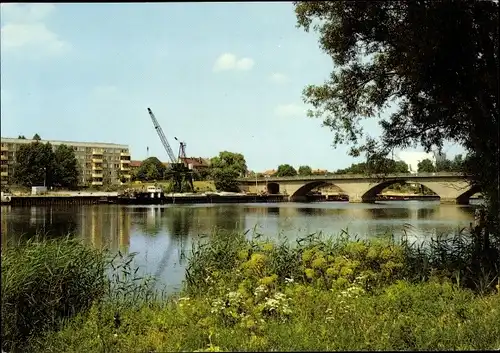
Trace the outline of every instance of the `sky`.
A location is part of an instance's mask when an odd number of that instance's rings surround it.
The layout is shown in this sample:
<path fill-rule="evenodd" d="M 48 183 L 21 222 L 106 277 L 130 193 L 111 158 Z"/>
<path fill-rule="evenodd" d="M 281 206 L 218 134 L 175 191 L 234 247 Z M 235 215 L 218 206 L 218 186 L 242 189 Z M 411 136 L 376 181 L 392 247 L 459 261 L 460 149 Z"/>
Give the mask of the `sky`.
<path fill-rule="evenodd" d="M 168 157 L 147 113 L 148 106 L 152 109 L 173 149 L 177 153 L 178 145 L 174 137 L 186 142 L 188 156 L 212 157 L 225 150 L 244 154 L 249 169 L 259 171 L 276 168 L 280 164 L 309 165 L 313 168 L 335 170 L 363 160 L 348 156 L 349 146 L 332 147 L 333 133 L 318 120 L 306 117 L 307 106 L 302 102 L 302 90 L 307 84 L 323 84 L 334 67 L 332 61 L 319 47 L 317 34 L 296 28 L 296 19 L 292 3 L 143 3 L 1 4 L 1 137 L 33 136 L 36 132 L 44 139 L 75 141 L 109 142 L 129 145 L 132 159 L 141 160 L 153 155 L 167 162 Z M 446 145 L 444 151 L 451 155 L 462 152 L 459 147 Z M 375 122 L 370 120 L 365 127 L 373 134 L 380 130 Z"/>

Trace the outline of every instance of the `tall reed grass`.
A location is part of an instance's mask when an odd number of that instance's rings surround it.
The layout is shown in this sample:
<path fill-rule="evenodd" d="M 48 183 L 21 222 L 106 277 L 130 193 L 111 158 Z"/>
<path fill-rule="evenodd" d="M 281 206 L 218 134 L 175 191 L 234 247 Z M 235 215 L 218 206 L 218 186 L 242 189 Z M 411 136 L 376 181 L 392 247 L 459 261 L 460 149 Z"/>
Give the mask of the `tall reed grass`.
<path fill-rule="evenodd" d="M 2 263 L 1 270 L 2 292 L 1 312 L 2 316 L 1 330 L 2 348 L 8 352 L 23 351 L 29 345 L 29 341 L 48 331 L 59 329 L 64 321 L 88 309 L 95 303 L 113 303 L 116 308 L 135 305 L 153 298 L 152 281 L 150 277 L 140 277 L 131 265 L 134 254 L 125 255 L 120 252 L 113 254 L 86 246 L 80 241 L 68 236 L 62 239 L 48 239 L 40 235 L 30 239 L 25 239 L 17 244 L 2 249 L 1 257 Z"/>

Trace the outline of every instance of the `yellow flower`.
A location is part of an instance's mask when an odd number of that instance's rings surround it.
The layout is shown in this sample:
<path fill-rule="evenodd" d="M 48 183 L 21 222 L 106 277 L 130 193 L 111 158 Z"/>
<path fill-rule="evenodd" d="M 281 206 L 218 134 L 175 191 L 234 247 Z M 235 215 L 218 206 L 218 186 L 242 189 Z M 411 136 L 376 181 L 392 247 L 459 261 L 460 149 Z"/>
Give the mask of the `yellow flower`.
<path fill-rule="evenodd" d="M 310 268 L 306 268 L 305 270 L 305 274 L 307 278 L 311 279 L 314 278 L 314 270 Z"/>

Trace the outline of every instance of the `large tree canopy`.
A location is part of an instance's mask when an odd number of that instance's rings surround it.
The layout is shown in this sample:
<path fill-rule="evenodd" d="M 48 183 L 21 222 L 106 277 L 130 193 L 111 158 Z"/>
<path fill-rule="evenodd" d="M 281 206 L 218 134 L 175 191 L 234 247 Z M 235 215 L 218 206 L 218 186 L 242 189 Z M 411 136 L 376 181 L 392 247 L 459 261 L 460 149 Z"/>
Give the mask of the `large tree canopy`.
<path fill-rule="evenodd" d="M 53 146 L 49 143 L 45 144 L 37 141 L 29 144 L 25 144 L 21 145 L 16 153 L 16 161 L 14 165 L 13 182 L 16 184 L 27 186 L 40 186 L 44 185 L 48 186 L 52 186 L 54 182 L 54 174 L 55 168 Z"/>
<path fill-rule="evenodd" d="M 79 169 L 78 162 L 75 155 L 74 150 L 72 147 L 63 144 L 56 147 L 54 154 L 54 183 L 61 186 L 66 187 L 72 188 L 77 186 L 79 181 Z"/>
<path fill-rule="evenodd" d="M 239 189 L 236 180 L 239 177 L 244 177 L 247 172 L 247 167 L 245 159 L 243 155 L 239 153 L 235 153 L 226 151 L 221 151 L 219 155 L 211 159 L 211 173 L 216 189 L 222 191 L 238 191 Z"/>
<path fill-rule="evenodd" d="M 281 164 L 283 165 L 279 165 L 277 169 L 276 176 L 281 177 L 292 176 L 296 176 L 297 174 L 297 172 L 294 167 L 288 164 Z"/>
<path fill-rule="evenodd" d="M 54 152 L 53 147 L 50 143 L 42 143 L 37 140 L 35 142 L 21 145 L 16 154 L 16 161 L 14 167 L 13 183 L 26 186 L 39 186 L 44 185 L 49 186 L 76 187 L 78 184 L 79 172 L 78 163 L 72 148 L 65 145 L 58 145 Z"/>
<path fill-rule="evenodd" d="M 162 162 L 156 157 L 150 157 L 142 162 L 140 166 L 136 172 L 135 177 L 136 180 L 145 181 L 164 180 L 166 172 L 166 168 Z"/>
<path fill-rule="evenodd" d="M 329 79 L 323 85 L 307 87 L 304 91 L 304 101 L 314 106 L 309 115 L 324 118 L 324 124 L 335 132 L 334 144 L 349 143 L 353 144 L 352 155 L 362 152 L 384 154 L 396 147 L 403 148 L 420 143 L 429 151 L 436 145 L 439 149 L 445 140 L 458 142 L 469 151 L 472 170 L 476 181 L 495 206 L 498 202 L 499 138 L 498 84 L 499 80 L 498 39 L 498 2 L 490 0 L 478 1 L 444 1 L 426 0 L 420 1 L 331 1 L 295 2 L 295 8 L 299 27 L 309 30 L 312 25 L 319 33 L 320 48 L 333 58 L 334 69 Z M 378 142 L 363 133 L 360 122 L 364 119 L 377 117 L 383 132 Z"/>

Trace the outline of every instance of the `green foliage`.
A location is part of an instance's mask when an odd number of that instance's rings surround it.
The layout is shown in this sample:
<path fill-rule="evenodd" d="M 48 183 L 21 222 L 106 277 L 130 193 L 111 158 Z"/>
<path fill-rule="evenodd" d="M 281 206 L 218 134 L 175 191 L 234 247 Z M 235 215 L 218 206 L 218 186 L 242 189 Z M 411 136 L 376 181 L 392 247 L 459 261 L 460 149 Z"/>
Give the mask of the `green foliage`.
<path fill-rule="evenodd" d="M 500 294 L 498 290 L 486 296 L 481 296 L 460 288 L 443 277 L 434 276 L 427 281 L 413 284 L 401 279 L 407 276 L 405 246 L 382 240 L 368 242 L 341 240 L 334 241 L 312 236 L 299 240 L 296 247 L 262 241 L 257 237 L 247 241 L 244 234 L 214 233 L 208 242 L 204 240 L 194 249 L 190 259 L 185 290 L 179 295 L 162 302 L 154 301 L 129 307 L 124 305 L 119 310 L 121 324 L 116 325 L 116 306 L 111 302 L 96 306 L 67 323 L 61 331 L 49 333 L 34 346 L 34 351 L 75 352 L 100 351 L 128 352 L 169 351 L 268 351 L 311 350 L 475 350 L 496 349 L 500 344 Z"/>
<path fill-rule="evenodd" d="M 38 133 L 35 133 L 35 134 L 32 139 L 32 140 L 39 141 L 41 140 L 41 138 Z"/>
<path fill-rule="evenodd" d="M 73 149 L 65 145 L 58 145 L 54 152 L 52 145 L 48 142 L 44 144 L 38 141 L 28 144 L 22 144 L 16 154 L 16 160 L 14 168 L 13 182 L 27 187 L 41 185 L 52 186 L 75 187 L 78 185 L 79 173 L 79 167 Z"/>
<path fill-rule="evenodd" d="M 120 251 L 114 256 L 87 246 L 77 240 L 68 238 L 48 240 L 40 236 L 26 242 L 15 244 L 8 244 L 2 251 L 2 294 L 1 310 L 2 318 L 2 328 L 1 335 L 2 349 L 10 352 L 47 351 L 43 349 L 32 349 L 46 332 L 56 331 L 67 321 L 92 307 L 102 316 L 102 305 L 113 309 L 112 315 L 126 308 L 135 308 L 144 303 L 158 300 L 161 296 L 153 291 L 153 282 L 151 277 L 138 275 L 138 268 L 133 268 L 134 253 L 125 256 Z"/>
<path fill-rule="evenodd" d="M 292 176 L 296 176 L 297 174 L 297 172 L 294 167 L 288 164 L 281 164 L 283 165 L 279 165 L 277 169 L 276 176 L 281 177 Z"/>
<path fill-rule="evenodd" d="M 417 166 L 418 168 L 418 172 L 430 173 L 435 172 L 436 172 L 436 168 L 433 163 L 430 159 L 425 159 L 421 161 L 419 161 Z"/>
<path fill-rule="evenodd" d="M 312 27 L 318 32 L 321 49 L 333 59 L 334 70 L 325 84 L 305 87 L 304 100 L 314 108 L 308 115 L 322 118 L 325 125 L 334 132 L 334 145 L 348 143 L 352 145 L 351 154 L 357 156 L 362 152 L 386 155 L 395 148 L 406 148 L 419 143 L 429 152 L 435 147 L 441 149 L 445 140 L 455 142 L 465 147 L 469 157 L 466 170 L 472 177 L 472 184 L 482 190 L 489 207 L 487 232 L 500 240 L 500 196 L 498 178 L 500 164 L 500 122 L 498 104 L 499 60 L 498 1 L 429 1 L 411 2 L 402 1 L 378 1 L 303 1 L 295 3 L 298 26 L 307 31 Z M 359 122 L 376 117 L 382 128 L 382 135 L 378 142 L 363 132 Z"/>
<path fill-rule="evenodd" d="M 14 247 L 2 248 L 2 301 L 1 305 L 2 319 L 2 349 L 8 351 L 21 348 L 22 344 L 35 333 L 57 328 L 61 319 L 70 317 L 80 311 L 90 307 L 93 302 L 104 294 L 106 281 L 104 270 L 104 263 L 102 255 L 96 251 L 70 239 L 66 239 L 62 241 L 33 241 Z"/>
<path fill-rule="evenodd" d="M 345 169 L 340 169 L 335 172 L 335 174 L 364 174 L 368 175 L 375 174 L 406 173 L 409 173 L 408 166 L 404 161 L 396 161 L 388 158 L 377 156 L 379 155 L 374 155 L 367 159 L 367 162 L 354 163 L 349 167 Z"/>
<path fill-rule="evenodd" d="M 219 153 L 219 156 L 211 158 L 211 176 L 214 181 L 216 189 L 222 191 L 238 191 L 239 189 L 236 180 L 237 178 L 245 176 L 247 172 L 247 168 L 245 159 L 243 155 L 239 153 L 235 153 L 224 151 Z"/>
<path fill-rule="evenodd" d="M 29 144 L 24 144 L 20 146 L 16 154 L 16 161 L 14 165 L 13 183 L 29 187 L 43 185 L 52 186 L 55 181 L 54 171 L 55 173 L 54 153 L 50 143 L 43 144 L 43 143 L 37 141 Z"/>
<path fill-rule="evenodd" d="M 163 164 L 158 158 L 154 157 L 149 157 L 141 163 L 141 165 L 138 169 L 135 175 L 135 179 L 141 181 L 146 181 L 163 180 L 165 176 L 166 172 L 166 168 Z"/>
<path fill-rule="evenodd" d="M 308 176 L 312 175 L 312 171 L 311 167 L 307 166 L 300 166 L 298 169 L 298 174 L 302 176 Z"/>
<path fill-rule="evenodd" d="M 18 135 L 18 139 L 25 139 L 27 138 L 23 135 Z"/>
<path fill-rule="evenodd" d="M 63 144 L 56 147 L 54 154 L 54 184 L 65 187 L 73 188 L 77 186 L 79 182 L 79 169 L 78 162 L 75 155 L 73 148 Z"/>

